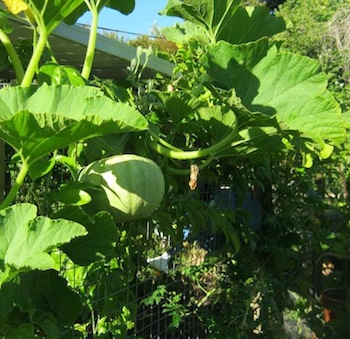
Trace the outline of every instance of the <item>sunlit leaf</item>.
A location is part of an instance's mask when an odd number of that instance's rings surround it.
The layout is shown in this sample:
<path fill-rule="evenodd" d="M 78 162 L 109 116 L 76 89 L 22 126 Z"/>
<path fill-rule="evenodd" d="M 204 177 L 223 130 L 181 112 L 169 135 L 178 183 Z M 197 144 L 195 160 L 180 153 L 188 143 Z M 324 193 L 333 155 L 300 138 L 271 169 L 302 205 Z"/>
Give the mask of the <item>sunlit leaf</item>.
<path fill-rule="evenodd" d="M 327 159 L 331 156 L 332 152 L 333 154 L 334 146 L 327 144 L 326 143 L 320 152 L 320 155 L 322 159 Z"/>
<path fill-rule="evenodd" d="M 17 269 L 37 269 L 46 270 L 54 267 L 54 261 L 48 252 L 53 248 L 68 242 L 72 239 L 87 233 L 84 227 L 75 222 L 62 219 L 52 220 L 46 217 L 41 216 L 37 217 L 37 209 L 33 204 L 24 203 L 12 206 L 0 211 L 0 260 L 1 266 L 6 265 L 14 267 Z"/>
<path fill-rule="evenodd" d="M 326 89 L 328 78 L 326 74 L 320 71 L 319 63 L 315 60 L 302 56 L 289 53 L 280 53 L 273 47 L 267 51 L 268 44 L 264 44 L 264 40 L 260 40 L 255 43 L 246 44 L 235 46 L 224 42 L 220 42 L 209 47 L 209 54 L 204 62 L 213 81 L 226 89 L 234 88 L 245 106 L 252 112 L 260 112 L 271 117 L 276 116 L 283 128 L 300 131 L 305 136 L 313 139 L 317 142 L 321 139 L 326 139 L 335 142 L 343 142 L 345 135 L 345 127 L 341 117 L 341 109 L 334 99 Z"/>
<path fill-rule="evenodd" d="M 44 83 L 51 85 L 68 85 L 81 86 L 86 84 L 86 80 L 82 77 L 79 71 L 75 68 L 71 66 L 66 66 L 60 65 L 53 63 L 47 63 L 40 68 L 38 75 L 38 84 L 40 85 Z"/>
<path fill-rule="evenodd" d="M 0 90 L 0 137 L 13 147 L 31 165 L 50 152 L 81 140 L 113 133 L 121 133 L 146 130 L 149 122 L 137 111 L 127 104 L 116 102 L 104 96 L 99 89 L 87 86 L 51 86 L 43 85 L 36 92 L 34 88 L 13 87 Z"/>
<path fill-rule="evenodd" d="M 91 201 L 91 197 L 86 191 L 87 188 L 92 189 L 95 187 L 88 187 L 85 183 L 77 182 L 73 182 L 65 183 L 61 185 L 58 191 L 54 191 L 50 194 L 50 198 L 55 201 L 59 202 L 66 205 L 79 206 L 85 205 Z"/>
<path fill-rule="evenodd" d="M 200 41 L 204 43 L 209 43 L 210 41 L 208 36 L 206 33 L 204 28 L 193 23 L 188 21 L 185 22 L 172 27 L 166 27 L 161 30 L 162 34 L 164 35 L 166 39 L 175 43 L 179 46 L 182 46 L 186 44 L 191 40 Z"/>

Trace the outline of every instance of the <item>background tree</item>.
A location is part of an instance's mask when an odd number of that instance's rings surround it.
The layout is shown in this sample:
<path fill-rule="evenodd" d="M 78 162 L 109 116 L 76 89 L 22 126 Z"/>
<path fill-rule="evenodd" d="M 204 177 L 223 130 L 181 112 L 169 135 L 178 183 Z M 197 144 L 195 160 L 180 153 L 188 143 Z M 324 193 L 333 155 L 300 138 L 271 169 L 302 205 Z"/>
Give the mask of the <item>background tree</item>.
<path fill-rule="evenodd" d="M 145 34 L 139 35 L 135 39 L 131 39 L 128 43 L 130 45 L 136 47 L 140 46 L 146 49 L 151 46 L 157 56 L 161 57 L 162 55 L 167 54 L 173 55 L 177 51 L 177 47 L 175 43 L 166 39 L 162 33 L 160 28 L 159 28 L 156 23 L 152 25 L 149 36 Z"/>
<path fill-rule="evenodd" d="M 332 75 L 329 84 L 329 88 L 334 94 L 341 104 L 344 112 L 349 109 L 350 95 L 349 78 L 349 28 L 350 4 L 344 0 L 286 0 L 275 12 L 277 16 L 281 16 L 287 21 L 287 30 L 280 34 L 277 38 L 283 40 L 282 49 L 308 56 L 319 60 L 324 71 Z"/>
<path fill-rule="evenodd" d="M 264 5 L 268 7 L 272 10 L 274 10 L 281 4 L 286 0 L 245 0 L 241 2 L 242 7 L 243 6 L 249 6 L 247 5 L 253 6 Z"/>

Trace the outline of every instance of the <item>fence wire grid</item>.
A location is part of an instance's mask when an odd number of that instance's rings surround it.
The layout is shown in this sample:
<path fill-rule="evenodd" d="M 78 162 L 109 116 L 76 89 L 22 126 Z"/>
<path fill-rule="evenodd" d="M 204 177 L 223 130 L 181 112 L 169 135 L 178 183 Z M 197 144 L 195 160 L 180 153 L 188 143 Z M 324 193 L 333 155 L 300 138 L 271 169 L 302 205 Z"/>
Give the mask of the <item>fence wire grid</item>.
<path fill-rule="evenodd" d="M 137 228 L 137 243 L 134 242 L 136 238 L 128 237 L 126 243 L 119 239 L 120 245 L 114 259 L 108 261 L 102 260 L 85 267 L 77 266 L 62 252 L 57 250 L 55 254 L 60 263 L 60 275 L 68 281 L 68 285 L 84 299 L 84 310 L 73 328 L 67 328 L 62 333 L 62 338 L 93 338 L 102 336 L 112 338 L 157 338 L 162 339 L 189 338 L 193 339 L 210 337 L 210 332 L 202 323 L 196 312 L 197 307 L 214 307 L 207 292 L 215 290 L 215 284 L 221 277 L 220 268 L 208 270 L 196 282 L 189 276 L 200 271 L 208 252 L 217 250 L 222 244 L 222 239 L 211 233 L 205 227 L 195 238 L 191 238 L 191 230 L 185 230 L 183 241 L 174 245 L 157 227 L 146 221 L 122 225 L 123 230 Z M 47 195 L 67 179 L 67 172 L 59 166 L 49 175 L 35 183 L 30 182 L 24 184 L 17 202 L 31 202 L 41 207 L 39 214 L 50 208 Z M 2 199 L 10 190 L 17 171 L 17 164 L 11 160 L 14 152 L 9 147 L 0 142 L 0 186 Z M 213 195 L 208 190 L 204 195 Z M 123 237 L 122 229 L 119 235 Z"/>

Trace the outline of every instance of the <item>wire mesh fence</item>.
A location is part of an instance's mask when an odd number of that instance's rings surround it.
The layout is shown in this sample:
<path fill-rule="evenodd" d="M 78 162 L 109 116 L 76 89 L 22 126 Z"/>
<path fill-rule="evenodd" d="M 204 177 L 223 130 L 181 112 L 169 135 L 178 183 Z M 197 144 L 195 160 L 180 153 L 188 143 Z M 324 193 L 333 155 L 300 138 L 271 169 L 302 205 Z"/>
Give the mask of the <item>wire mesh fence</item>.
<path fill-rule="evenodd" d="M 115 337 L 140 338 L 205 338 L 208 334 L 208 330 L 204 328 L 196 314 L 198 303 L 206 304 L 210 308 L 210 300 L 190 278 L 186 277 L 184 270 L 199 267 L 203 263 L 207 251 L 200 247 L 194 242 L 189 242 L 172 257 L 162 255 L 151 258 L 147 258 L 147 253 L 155 252 L 146 250 L 156 239 L 164 243 L 164 239 L 159 233 L 155 236 L 149 225 L 144 225 L 145 235 L 143 250 L 133 257 L 120 259 L 120 257 L 108 262 L 100 262 L 94 267 L 88 269 L 62 262 L 61 273 L 70 283 L 74 290 L 83 291 L 90 312 L 85 314 L 85 319 L 81 319 L 81 323 L 89 325 L 84 330 L 91 338 L 100 333 L 112 332 Z M 208 276 L 208 282 L 202 281 L 202 290 L 212 283 L 212 277 Z M 75 337 L 70 329 L 66 334 Z M 126 247 L 133 246 L 129 243 Z"/>
<path fill-rule="evenodd" d="M 177 243 L 172 243 L 170 237 L 163 234 L 159 229 L 158 225 L 146 220 L 131 222 L 118 226 L 118 233 L 114 255 L 85 266 L 75 264 L 63 251 L 57 250 L 52 254 L 56 259 L 60 276 L 64 278 L 72 289 L 84 301 L 80 316 L 72 328 L 66 328 L 61 334 L 61 338 L 93 338 L 103 336 L 118 338 L 207 338 L 211 333 L 203 324 L 197 312 L 200 307 L 212 309 L 211 296 L 218 293 L 218 282 L 221 278 L 220 268 L 211 264 L 205 267 L 206 256 L 217 249 L 222 245 L 222 239 L 210 231 L 205 224 L 200 232 L 193 238 L 190 225 L 184 229 L 183 238 Z M 38 214 L 49 215 L 54 213 L 58 206 L 53 206 L 50 199 L 50 194 L 66 181 L 69 175 L 62 167 L 56 166 L 49 174 L 35 181 L 25 182 L 16 202 L 31 202 L 41 207 Z M 3 154 L 0 181 L 3 196 L 8 193 L 18 170 L 18 164 L 10 147 L 3 145 L 0 150 Z M 221 203 L 226 203 L 233 197 L 221 195 Z M 209 191 L 203 191 L 203 199 L 214 193 Z"/>
<path fill-rule="evenodd" d="M 194 230 L 190 222 L 181 226 L 181 237 L 172 237 L 163 232 L 156 219 L 151 218 L 132 222 L 118 224 L 112 254 L 95 253 L 97 260 L 79 264 L 67 255 L 65 250 L 56 250 L 50 254 L 55 260 L 59 275 L 81 301 L 82 305 L 78 311 L 79 317 L 75 319 L 74 325 L 62 328 L 60 338 L 153 338 L 157 339 L 196 338 L 215 338 L 224 328 L 213 329 L 213 325 L 225 313 L 229 325 L 243 318 L 250 319 L 250 327 L 243 329 L 249 334 L 261 332 L 259 318 L 263 313 L 262 296 L 266 288 L 259 279 L 255 279 L 247 266 L 252 257 L 245 258 L 241 250 L 240 260 L 242 264 L 238 268 L 233 257 L 221 259 L 220 252 L 227 244 L 227 236 L 222 232 L 221 225 L 212 225 L 212 220 L 203 220 L 199 229 Z M 214 203 L 222 208 L 221 213 L 233 212 L 236 218 L 234 227 L 242 223 L 250 224 L 245 230 L 259 230 L 262 216 L 257 197 L 249 190 L 243 197 L 238 197 L 229 185 L 212 185 L 205 183 L 198 188 L 200 192 L 196 197 L 210 209 Z M 57 164 L 47 175 L 39 179 L 25 181 L 16 202 L 31 202 L 40 207 L 39 214 L 52 216 L 62 207 L 52 202 L 50 196 L 63 183 L 71 179 L 66 169 Z M 8 193 L 18 170 L 16 158 L 10 148 L 4 145 L 3 149 L 1 185 L 4 194 Z M 66 309 L 68 315 L 74 310 Z M 235 302 L 236 310 L 230 303 Z M 227 294 L 230 301 L 224 300 Z M 56 295 L 58 299 L 66 296 Z M 227 332 L 224 337 L 231 337 Z M 240 279 L 246 275 L 247 280 Z M 225 260 L 232 260 L 228 264 Z"/>

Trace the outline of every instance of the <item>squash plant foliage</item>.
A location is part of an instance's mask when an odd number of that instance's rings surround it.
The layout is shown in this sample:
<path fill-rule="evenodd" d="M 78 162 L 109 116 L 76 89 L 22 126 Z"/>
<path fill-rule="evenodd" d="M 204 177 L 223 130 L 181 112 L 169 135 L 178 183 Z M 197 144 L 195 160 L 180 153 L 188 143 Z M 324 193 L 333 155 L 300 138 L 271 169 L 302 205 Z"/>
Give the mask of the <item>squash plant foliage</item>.
<path fill-rule="evenodd" d="M 332 148 L 329 144 L 339 144 L 345 139 L 345 128 L 341 118 L 341 111 L 338 104 L 326 89 L 328 76 L 321 71 L 317 61 L 298 55 L 278 51 L 278 47 L 267 38 L 285 29 L 284 21 L 270 14 L 266 7 L 239 7 L 239 1 L 188 1 L 170 0 L 163 13 L 167 15 L 177 16 L 186 20 L 184 24 L 164 29 L 163 32 L 168 39 L 175 41 L 180 47 L 194 40 L 203 42 L 206 47 L 200 57 L 199 64 L 203 69 L 203 77 L 195 84 L 194 94 L 201 86 L 206 87 L 212 96 L 213 101 L 217 100 L 235 113 L 238 119 L 238 133 L 215 153 L 217 157 L 237 154 L 241 144 L 251 142 L 255 137 L 272 134 L 278 135 L 285 144 L 298 144 L 307 159 L 316 151 L 320 156 L 329 157 Z M 215 117 L 214 108 L 206 108 L 206 112 L 212 110 Z M 266 141 L 255 143 L 257 148 Z M 217 134 L 227 135 L 224 130 Z"/>
<path fill-rule="evenodd" d="M 82 301 L 67 285 L 71 280 L 69 276 L 64 279 L 57 274 L 58 263 L 54 248 L 60 248 L 72 262 L 82 267 L 81 276 L 86 277 L 85 268 L 103 259 L 115 260 L 116 253 L 130 253 L 116 248 L 117 239 L 123 245 L 119 229 L 108 212 L 101 211 L 94 215 L 88 215 L 79 207 L 90 202 L 88 190 L 94 188 L 76 180 L 81 166 L 88 165 L 83 160 L 90 141 L 99 146 L 100 156 L 132 150 L 139 154 L 151 157 L 161 165 L 166 177 L 167 187 L 176 186 L 173 175 L 189 174 L 191 164 L 195 162 L 201 170 L 213 167 L 223 159 L 260 153 L 285 152 L 293 149 L 302 153 L 305 166 L 311 166 L 313 156 L 328 157 L 334 145 L 341 143 L 346 136 L 339 106 L 326 89 L 327 75 L 319 71 L 319 63 L 308 58 L 280 51 L 268 38 L 285 29 L 284 21 L 271 15 L 265 7 L 240 7 L 240 0 L 170 0 L 162 14 L 181 17 L 185 23 L 163 30 L 164 35 L 178 44 L 185 60 L 176 64 L 173 77 L 163 81 L 171 85 L 170 90 L 149 87 L 143 98 L 147 104 L 124 88 L 127 98 L 121 96 L 107 97 L 103 90 L 91 85 L 90 79 L 96 43 L 98 16 L 103 7 L 109 7 L 126 14 L 134 10 L 134 0 L 4 0 L 9 12 L 0 10 L 0 39 L 16 74 L 18 85 L 0 89 L 0 138 L 13 148 L 19 171 L 11 189 L 0 206 L 0 314 L 0 334 L 6 336 L 32 338 L 37 331 L 51 337 L 58 337 L 64 327 L 73 325 L 81 312 Z M 93 16 L 90 37 L 82 70 L 55 63 L 54 55 L 51 62 L 42 64 L 42 55 L 49 42 L 48 37 L 62 21 L 73 24 L 88 9 Z M 14 204 L 25 180 L 38 180 L 52 171 L 57 163 L 67 167 L 71 176 L 51 198 L 62 206 L 49 216 L 37 216 L 37 210 L 33 204 Z M 33 27 L 33 52 L 26 68 L 11 39 L 11 28 L 7 21 L 8 15 L 24 13 Z M 232 222 L 226 222 L 224 232 L 231 245 L 238 251 L 239 242 Z M 10 321 L 19 311 L 24 317 L 15 321 Z M 141 92 L 142 83 L 136 81 L 137 91 Z M 195 63 L 188 62 L 191 57 L 197 57 Z M 185 56 L 186 49 L 194 54 Z M 111 147 L 107 140 L 115 142 Z"/>
<path fill-rule="evenodd" d="M 103 7 L 108 5 L 125 13 L 132 12 L 134 5 L 134 1 L 76 1 L 4 1 L 10 13 L 17 14 L 24 12 L 32 26 L 35 35 L 32 55 L 26 68 L 23 67 L 21 57 L 17 52 L 9 37 L 11 29 L 7 21 L 8 12 L 1 10 L 0 39 L 11 61 L 17 78 L 18 86 L 0 89 L 0 138 L 15 150 L 19 171 L 11 189 L 1 205 L 1 259 L 0 274 L 1 296 L 1 314 L 0 331 L 2 336 L 26 337 L 32 338 L 39 328 L 43 335 L 58 338 L 63 327 L 74 324 L 81 311 L 82 301 L 67 285 L 67 280 L 58 276 L 55 248 L 67 244 L 63 249 L 77 262 L 85 265 L 100 259 L 111 252 L 117 240 L 117 230 L 112 218 L 108 213 L 103 212 L 91 217 L 75 211 L 74 217 L 70 217 L 69 211 L 57 213 L 49 218 L 37 215 L 37 208 L 31 204 L 12 204 L 28 175 L 35 180 L 50 172 L 57 161 L 69 166 L 74 179 L 78 169 L 74 154 L 77 145 L 85 140 L 108 134 L 115 134 L 144 131 L 148 126 L 148 122 L 138 111 L 127 104 L 115 102 L 103 95 L 102 90 L 88 85 L 96 39 L 96 31 L 92 30 L 86 58 L 82 72 L 66 67 L 50 63 L 39 70 L 44 49 L 48 44 L 48 37 L 57 26 L 75 12 L 83 4 L 93 12 L 95 18 Z M 69 146 L 69 157 L 58 155 L 57 151 Z M 80 188 L 75 191 L 79 199 L 90 199 Z M 81 259 L 88 247 L 90 254 Z M 37 84 L 32 85 L 35 77 Z M 72 191 L 65 196 L 72 196 Z"/>

